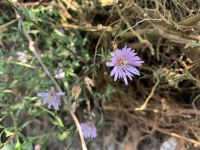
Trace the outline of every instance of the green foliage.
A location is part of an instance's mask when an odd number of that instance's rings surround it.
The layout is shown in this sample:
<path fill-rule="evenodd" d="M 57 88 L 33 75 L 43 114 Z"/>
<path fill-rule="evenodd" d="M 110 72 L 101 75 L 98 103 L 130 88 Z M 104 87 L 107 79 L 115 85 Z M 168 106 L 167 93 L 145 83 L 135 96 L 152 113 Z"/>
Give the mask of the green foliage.
<path fill-rule="evenodd" d="M 86 76 L 91 76 L 90 68 L 91 62 L 91 57 L 88 48 L 89 34 L 85 34 L 78 30 L 74 30 L 68 31 L 63 28 L 58 28 L 54 26 L 60 21 L 59 12 L 56 7 L 40 5 L 42 6 L 30 7 L 21 6 L 15 7 L 9 7 L 9 9 L 16 9 L 16 14 L 22 17 L 14 21 L 9 22 L 14 15 L 12 12 L 1 18 L 0 21 L 2 24 L 0 27 L 0 41 L 3 41 L 4 47 L 0 47 L 0 55 L 1 59 L 0 64 L 0 77 L 1 81 L 0 85 L 0 110 L 1 108 L 0 116 L 1 142 L 0 147 L 4 150 L 31 150 L 38 144 L 44 147 L 54 135 L 55 140 L 65 141 L 74 131 L 73 122 L 66 122 L 66 116 L 61 113 L 66 113 L 68 117 L 67 111 L 63 105 L 63 100 L 62 100 L 59 112 L 56 112 L 52 109 L 47 109 L 47 106 L 42 104 L 37 95 L 38 92 L 47 91 L 54 85 L 44 71 L 37 58 L 29 49 L 29 42 L 27 38 L 26 33 L 30 34 L 31 40 L 34 40 L 34 45 L 43 62 L 47 67 L 53 77 L 59 70 L 63 70 L 66 76 L 62 79 L 56 79 L 58 83 L 66 94 L 67 103 L 71 104 L 74 100 L 70 92 L 74 83 L 85 86 L 83 93 L 88 92 L 83 79 Z M 26 61 L 24 62 L 20 60 L 17 52 L 23 52 L 26 56 Z M 77 99 L 76 103 L 87 100 L 87 95 L 84 94 L 84 99 Z M 44 131 L 38 128 L 44 123 Z"/>
<path fill-rule="evenodd" d="M 31 19 L 29 12 L 29 11 L 26 7 L 22 6 L 19 6 L 18 8 L 19 12 L 20 10 L 22 14 L 29 19 Z"/>

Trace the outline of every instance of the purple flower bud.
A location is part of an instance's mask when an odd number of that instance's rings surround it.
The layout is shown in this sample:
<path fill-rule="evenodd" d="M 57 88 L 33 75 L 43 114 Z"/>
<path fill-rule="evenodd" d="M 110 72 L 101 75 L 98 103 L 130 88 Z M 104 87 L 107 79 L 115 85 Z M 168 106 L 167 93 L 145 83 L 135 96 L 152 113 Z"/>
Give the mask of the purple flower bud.
<path fill-rule="evenodd" d="M 83 136 L 86 138 L 95 138 L 97 135 L 97 130 L 94 123 L 90 121 L 88 121 L 84 123 L 79 124 L 81 125 L 82 133 L 83 131 Z"/>
<path fill-rule="evenodd" d="M 54 76 L 55 78 L 60 79 L 64 78 L 65 76 L 65 72 L 64 72 L 61 70 L 59 70 Z"/>
<path fill-rule="evenodd" d="M 17 52 L 18 58 L 18 60 L 22 62 L 26 62 L 26 54 L 23 52 Z"/>

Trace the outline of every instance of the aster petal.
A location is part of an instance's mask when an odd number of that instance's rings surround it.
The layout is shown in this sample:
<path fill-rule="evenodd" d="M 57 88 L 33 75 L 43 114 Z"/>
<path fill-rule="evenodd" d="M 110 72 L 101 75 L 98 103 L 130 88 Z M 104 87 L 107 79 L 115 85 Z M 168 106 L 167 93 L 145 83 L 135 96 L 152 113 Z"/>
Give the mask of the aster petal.
<path fill-rule="evenodd" d="M 124 72 L 122 73 L 125 84 L 128 85 L 128 80 L 127 82 L 126 74 Z"/>
<path fill-rule="evenodd" d="M 56 110 L 60 109 L 58 108 L 59 104 L 56 102 L 55 102 L 52 104 L 55 110 Z"/>
<path fill-rule="evenodd" d="M 43 105 L 44 104 L 48 103 L 48 99 L 49 98 L 45 97 L 44 98 L 42 101 Z"/>
<path fill-rule="evenodd" d="M 83 123 L 79 124 L 81 125 L 82 133 L 83 131 L 83 136 L 86 138 L 95 138 L 97 135 L 97 133 L 95 125 L 91 122 L 85 122 L 87 123 Z"/>
<path fill-rule="evenodd" d="M 122 74 L 123 72 L 121 68 L 118 69 L 118 73 L 119 75 L 118 74 L 119 78 L 122 78 Z"/>
<path fill-rule="evenodd" d="M 119 67 L 115 66 L 112 71 L 111 70 L 110 76 L 112 76 L 116 73 L 116 69 Z"/>
<path fill-rule="evenodd" d="M 131 81 L 133 76 L 129 71 L 128 71 L 125 69 L 123 70 L 129 78 Z"/>
<path fill-rule="evenodd" d="M 53 92 L 54 94 L 55 90 L 54 87 L 51 87 L 50 93 L 51 92 Z"/>
<path fill-rule="evenodd" d="M 137 57 L 136 56 L 135 57 L 136 53 L 129 53 L 125 55 L 126 60 L 129 61 L 135 61 L 133 58 Z"/>
<path fill-rule="evenodd" d="M 111 58 L 111 62 L 115 63 L 113 64 L 116 65 L 117 59 L 117 57 L 115 56 Z"/>
<path fill-rule="evenodd" d="M 45 97 L 48 96 L 48 93 L 42 92 L 41 93 L 37 93 L 37 96 L 41 97 Z"/>
<path fill-rule="evenodd" d="M 133 52 L 135 51 L 131 51 L 130 55 L 133 57 L 137 55 L 138 54 Z"/>
<path fill-rule="evenodd" d="M 122 52 L 125 52 L 127 48 L 127 45 L 126 45 L 122 48 Z"/>
<path fill-rule="evenodd" d="M 57 92 L 56 95 L 58 96 L 62 96 L 66 94 L 63 92 Z"/>
<path fill-rule="evenodd" d="M 52 102 L 52 104 L 55 110 L 58 110 L 58 106 L 60 105 L 60 98 L 57 94 Z"/>
<path fill-rule="evenodd" d="M 127 65 L 126 68 L 128 71 L 136 75 L 140 75 L 139 71 L 134 67 L 129 65 Z"/>
<path fill-rule="evenodd" d="M 124 49 L 123 47 L 122 51 L 124 56 L 132 54 L 131 53 L 131 48 L 128 48 Z"/>
<path fill-rule="evenodd" d="M 110 67 L 115 66 L 115 64 L 112 60 L 112 62 L 108 62 L 107 61 L 106 66 Z"/>
<path fill-rule="evenodd" d="M 97 133 L 96 128 L 93 132 L 93 137 L 94 139 L 97 135 Z"/>
<path fill-rule="evenodd" d="M 51 109 L 51 104 L 48 104 L 48 109 Z"/>
<path fill-rule="evenodd" d="M 94 129 L 91 134 L 91 138 L 94 138 L 95 136 Z"/>
<path fill-rule="evenodd" d="M 122 51 L 119 49 L 118 48 L 115 52 L 115 57 L 118 57 L 122 55 Z"/>
<path fill-rule="evenodd" d="M 119 75 L 119 73 L 118 68 L 115 73 L 114 80 L 115 81 L 116 81 Z"/>
<path fill-rule="evenodd" d="M 132 52 L 131 48 L 127 48 L 125 52 L 127 53 L 131 53 Z"/>
<path fill-rule="evenodd" d="M 144 61 L 137 61 L 133 60 L 135 61 L 130 61 L 128 64 L 135 66 L 141 66 L 143 62 L 144 64 Z"/>
<path fill-rule="evenodd" d="M 140 57 L 136 56 L 135 56 L 131 59 L 137 61 L 141 61 Z"/>
<path fill-rule="evenodd" d="M 110 53 L 113 58 L 115 55 L 115 54 L 116 53 L 112 52 Z"/>

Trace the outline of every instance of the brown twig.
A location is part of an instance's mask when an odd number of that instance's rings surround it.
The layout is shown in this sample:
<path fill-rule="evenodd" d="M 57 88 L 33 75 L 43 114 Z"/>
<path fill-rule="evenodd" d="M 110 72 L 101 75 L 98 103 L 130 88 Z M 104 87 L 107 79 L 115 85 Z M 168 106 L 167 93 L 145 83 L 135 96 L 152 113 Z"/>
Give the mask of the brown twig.
<path fill-rule="evenodd" d="M 125 17 L 123 16 L 121 11 L 117 5 L 116 4 L 117 11 L 120 17 L 124 22 L 127 26 L 128 28 L 129 29 L 130 29 L 132 35 L 136 37 L 137 37 L 137 39 L 141 42 L 139 43 L 146 44 L 148 46 L 151 51 L 151 54 L 154 55 L 155 53 L 155 51 L 152 45 L 147 39 L 143 39 L 140 35 L 139 33 L 138 35 L 138 32 L 132 28 L 132 27 Z"/>
<path fill-rule="evenodd" d="M 22 18 L 17 18 L 15 19 L 10 21 L 2 25 L 0 25 L 0 29 L 2 29 L 16 22 L 20 19 Z"/>
<path fill-rule="evenodd" d="M 54 6 L 59 7 L 59 5 L 55 3 L 41 2 L 31 2 L 27 3 L 17 3 L 14 5 L 18 6 L 22 6 L 26 7 L 37 6 L 41 5 L 46 6 Z"/>
<path fill-rule="evenodd" d="M 149 95 L 143 104 L 144 105 L 139 106 L 141 107 L 135 108 L 135 111 L 142 111 L 146 109 L 148 103 L 154 94 L 155 91 L 160 81 L 158 76 L 156 76 L 157 81 L 156 82 L 151 91 Z"/>
<path fill-rule="evenodd" d="M 108 26 L 101 26 L 103 25 L 93 26 L 89 24 L 84 26 L 83 26 L 72 24 L 67 23 L 63 23 L 60 25 L 55 27 L 62 27 L 72 29 L 78 30 L 89 31 L 93 31 L 91 32 L 98 31 L 107 31 L 111 32 L 112 30 L 112 28 Z"/>

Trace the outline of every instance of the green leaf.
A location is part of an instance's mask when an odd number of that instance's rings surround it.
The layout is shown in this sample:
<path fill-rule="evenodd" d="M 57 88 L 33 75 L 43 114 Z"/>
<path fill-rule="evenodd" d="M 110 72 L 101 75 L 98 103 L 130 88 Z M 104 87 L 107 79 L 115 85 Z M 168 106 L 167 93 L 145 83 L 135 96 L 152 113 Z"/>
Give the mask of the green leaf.
<path fill-rule="evenodd" d="M 69 136 L 70 132 L 68 131 L 66 131 L 58 134 L 58 138 L 62 141 L 64 140 Z"/>
<path fill-rule="evenodd" d="M 6 137 L 12 136 L 14 133 L 10 131 L 9 130 L 8 128 L 6 129 L 5 130 Z"/>
<path fill-rule="evenodd" d="M 14 149 L 11 144 L 7 144 L 0 150 L 14 150 Z M 1 143 L 0 145 L 1 147 Z"/>
<path fill-rule="evenodd" d="M 61 119 L 59 118 L 61 117 L 55 116 L 55 118 L 59 126 L 64 127 L 64 125 Z"/>
<path fill-rule="evenodd" d="M 29 11 L 26 7 L 22 6 L 19 6 L 18 8 L 23 14 L 24 15 L 29 19 L 31 19 L 29 12 Z"/>
<path fill-rule="evenodd" d="M 65 35 L 61 32 L 58 30 L 54 30 L 54 31 L 52 35 L 53 39 L 56 39 L 61 42 L 66 44 L 70 44 L 71 40 L 71 38 Z"/>
<path fill-rule="evenodd" d="M 12 90 L 6 89 L 7 90 L 3 90 L 3 93 L 12 93 Z"/>
<path fill-rule="evenodd" d="M 31 142 L 26 140 L 26 141 L 23 142 L 22 147 L 23 150 L 33 150 L 33 146 Z"/>
<path fill-rule="evenodd" d="M 15 146 L 15 150 L 22 150 L 22 146 L 20 142 L 18 140 Z"/>
<path fill-rule="evenodd" d="M 18 134 L 22 140 L 23 141 L 21 145 L 21 150 L 33 150 L 33 148 L 32 141 L 30 139 L 19 132 Z"/>
<path fill-rule="evenodd" d="M 1 48 L 0 49 L 0 56 L 2 56 L 6 54 L 6 53 L 5 49 Z"/>
<path fill-rule="evenodd" d="M 21 127 L 21 129 L 22 129 L 31 123 L 31 121 L 28 121 L 24 123 Z"/>
<path fill-rule="evenodd" d="M 24 103 L 18 103 L 10 107 L 14 110 L 19 110 L 23 109 L 24 105 Z"/>

